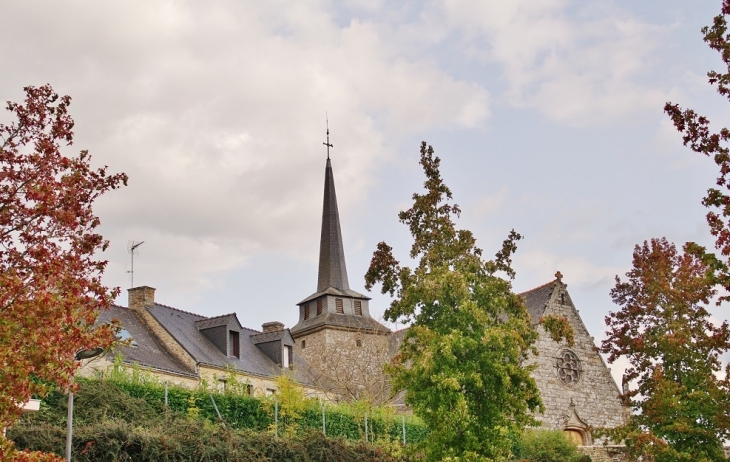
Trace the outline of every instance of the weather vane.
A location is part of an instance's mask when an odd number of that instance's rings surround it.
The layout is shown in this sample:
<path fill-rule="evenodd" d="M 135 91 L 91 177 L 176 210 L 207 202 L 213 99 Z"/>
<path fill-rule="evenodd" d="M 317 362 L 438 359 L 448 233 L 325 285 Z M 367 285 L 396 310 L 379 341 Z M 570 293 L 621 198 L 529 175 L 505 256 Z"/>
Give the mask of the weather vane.
<path fill-rule="evenodd" d="M 322 143 L 326 146 L 327 146 L 327 157 L 328 161 L 330 159 L 329 150 L 334 145 L 330 144 L 329 136 L 328 119 L 327 113 L 326 112 L 326 116 L 327 130 L 326 132 L 327 136 L 327 142 Z"/>

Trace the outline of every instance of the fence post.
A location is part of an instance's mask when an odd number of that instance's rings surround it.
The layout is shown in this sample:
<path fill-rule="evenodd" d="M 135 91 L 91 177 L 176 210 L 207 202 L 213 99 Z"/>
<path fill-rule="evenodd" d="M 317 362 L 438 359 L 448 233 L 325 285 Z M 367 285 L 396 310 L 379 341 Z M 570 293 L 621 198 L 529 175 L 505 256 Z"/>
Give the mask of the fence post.
<path fill-rule="evenodd" d="M 221 415 L 219 411 L 212 395 L 212 394 L 209 393 L 209 396 L 212 403 L 215 411 L 219 419 L 222 424 L 223 428 L 226 428 L 226 426 Z"/>
<path fill-rule="evenodd" d="M 365 440 L 367 443 L 368 439 L 368 420 L 367 411 L 365 414 Z"/>
<path fill-rule="evenodd" d="M 322 404 L 322 427 L 323 435 L 327 436 L 326 435 L 326 424 L 325 409 L 325 405 L 323 401 Z"/>
<path fill-rule="evenodd" d="M 168 383 L 169 382 L 165 381 L 164 398 L 164 404 L 167 409 L 168 407 Z"/>
<path fill-rule="evenodd" d="M 275 404 L 275 438 L 278 439 L 278 400 L 275 396 L 274 398 Z"/>
<path fill-rule="evenodd" d="M 406 431 L 405 420 L 405 416 L 402 416 L 402 432 L 403 444 L 406 445 Z"/>

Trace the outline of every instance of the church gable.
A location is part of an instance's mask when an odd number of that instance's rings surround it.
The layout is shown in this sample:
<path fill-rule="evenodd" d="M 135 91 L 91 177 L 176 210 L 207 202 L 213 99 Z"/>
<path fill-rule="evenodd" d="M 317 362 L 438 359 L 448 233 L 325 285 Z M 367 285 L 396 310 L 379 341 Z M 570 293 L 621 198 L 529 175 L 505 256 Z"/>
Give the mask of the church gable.
<path fill-rule="evenodd" d="M 569 346 L 565 341 L 555 343 L 538 323 L 537 329 L 540 334 L 536 346 L 540 354 L 532 360 L 537 366 L 532 375 L 540 390 L 545 406 L 545 412 L 537 416 L 546 427 L 583 432 L 585 444 L 590 444 L 591 438 L 587 428 L 613 427 L 624 424 L 628 412 L 619 399 L 620 392 L 609 370 L 597 349 L 567 291 L 567 285 L 562 282 L 562 276 L 559 272 L 554 281 L 522 294 L 533 321 L 537 324 L 541 316 L 554 315 L 566 318 L 574 329 L 575 345 Z"/>

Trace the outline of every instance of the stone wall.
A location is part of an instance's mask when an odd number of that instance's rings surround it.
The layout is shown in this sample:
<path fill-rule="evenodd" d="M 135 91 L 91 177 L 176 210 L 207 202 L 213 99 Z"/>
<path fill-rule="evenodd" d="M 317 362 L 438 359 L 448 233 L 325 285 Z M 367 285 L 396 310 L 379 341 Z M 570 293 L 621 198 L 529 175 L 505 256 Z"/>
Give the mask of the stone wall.
<path fill-rule="evenodd" d="M 128 289 L 128 308 L 137 312 L 147 326 L 173 356 L 184 364 L 193 371 L 197 369 L 197 364 L 195 360 L 169 333 L 146 309 L 154 304 L 154 297 L 155 289 L 146 286 Z"/>
<path fill-rule="evenodd" d="M 628 458 L 625 446 L 609 445 L 605 446 L 581 446 L 578 448 L 581 453 L 587 455 L 591 458 L 591 462 L 627 462 Z"/>
<path fill-rule="evenodd" d="M 581 432 L 587 445 L 596 444 L 591 437 L 589 428 L 613 427 L 622 425 L 628 416 L 627 411 L 619 399 L 620 391 L 603 359 L 598 352 L 593 339 L 586 329 L 566 290 L 566 285 L 556 281 L 557 285 L 548 302 L 544 315 L 555 315 L 567 318 L 573 327 L 576 343 L 570 347 L 564 342 L 559 343 L 551 340 L 542 327 L 538 326 L 540 336 L 536 345 L 540 354 L 530 362 L 537 364 L 537 369 L 532 374 L 539 388 L 544 402 L 545 412 L 536 416 L 546 427 L 563 430 L 570 428 Z"/>
<path fill-rule="evenodd" d="M 75 375 L 79 376 L 93 378 L 97 378 L 107 376 L 114 366 L 111 356 L 102 356 L 89 362 L 85 362 Z M 142 367 L 140 368 L 144 373 L 148 373 L 160 380 L 160 382 L 165 382 L 189 388 L 194 388 L 198 386 L 200 382 L 198 378 L 176 374 L 165 371 L 157 370 Z M 134 366 L 129 364 L 124 364 L 124 367 L 130 368 Z"/>
<path fill-rule="evenodd" d="M 296 339 L 295 351 L 315 369 L 322 374 L 322 386 L 333 390 L 330 400 L 366 399 L 378 405 L 386 402 L 389 397 L 389 385 L 387 377 L 383 371 L 383 365 L 389 362 L 388 341 L 389 336 L 369 333 L 353 330 L 326 328 Z M 306 346 L 302 349 L 303 341 Z"/>

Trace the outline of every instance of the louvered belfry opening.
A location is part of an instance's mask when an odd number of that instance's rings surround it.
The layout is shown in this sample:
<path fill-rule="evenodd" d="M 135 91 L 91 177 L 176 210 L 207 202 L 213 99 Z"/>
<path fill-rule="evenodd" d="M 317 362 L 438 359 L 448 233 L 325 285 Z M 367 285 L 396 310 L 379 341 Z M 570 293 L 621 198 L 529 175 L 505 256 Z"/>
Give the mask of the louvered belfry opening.
<path fill-rule="evenodd" d="M 305 320 L 309 319 L 310 313 L 310 309 L 309 304 L 305 304 L 304 309 L 304 320 Z"/>
<path fill-rule="evenodd" d="M 340 314 L 344 314 L 343 301 L 344 300 L 340 298 L 336 298 L 335 301 L 336 309 L 336 313 Z"/>
<path fill-rule="evenodd" d="M 321 298 L 317 300 L 317 316 L 321 315 L 323 311 L 323 301 Z"/>
<path fill-rule="evenodd" d="M 354 303 L 354 309 L 355 315 L 360 316 L 362 316 L 362 302 L 359 300 L 355 300 Z"/>

